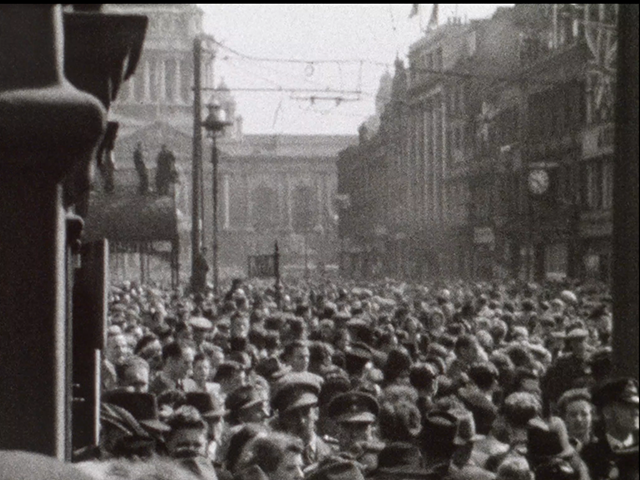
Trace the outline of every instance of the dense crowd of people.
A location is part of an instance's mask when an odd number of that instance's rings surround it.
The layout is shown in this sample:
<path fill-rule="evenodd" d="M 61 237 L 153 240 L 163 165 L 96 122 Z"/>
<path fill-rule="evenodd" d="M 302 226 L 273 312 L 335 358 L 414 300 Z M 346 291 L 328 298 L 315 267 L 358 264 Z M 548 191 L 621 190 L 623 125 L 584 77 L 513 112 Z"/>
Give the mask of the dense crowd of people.
<path fill-rule="evenodd" d="M 540 285 L 523 283 L 420 285 L 393 282 L 310 281 L 281 284 L 236 280 L 219 299 L 210 292 L 196 295 L 130 283 L 112 287 L 109 302 L 109 324 L 102 371 L 101 430 L 100 443 L 75 452 L 77 467 L 97 479 L 151 479 L 318 480 L 403 479 L 592 480 L 638 478 L 638 385 L 635 379 L 613 377 L 610 342 L 612 327 L 611 299 L 602 287 L 563 283 Z"/>

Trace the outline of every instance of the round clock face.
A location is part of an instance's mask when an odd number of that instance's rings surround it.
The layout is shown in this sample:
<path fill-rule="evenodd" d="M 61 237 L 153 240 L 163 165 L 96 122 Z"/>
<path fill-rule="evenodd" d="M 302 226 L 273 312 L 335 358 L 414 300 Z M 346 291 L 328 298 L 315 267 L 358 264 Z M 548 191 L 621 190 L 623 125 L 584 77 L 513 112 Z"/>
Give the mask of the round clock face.
<path fill-rule="evenodd" d="M 549 176 L 547 171 L 540 169 L 530 171 L 528 178 L 528 184 L 530 192 L 536 195 L 541 195 L 545 193 L 549 187 Z"/>

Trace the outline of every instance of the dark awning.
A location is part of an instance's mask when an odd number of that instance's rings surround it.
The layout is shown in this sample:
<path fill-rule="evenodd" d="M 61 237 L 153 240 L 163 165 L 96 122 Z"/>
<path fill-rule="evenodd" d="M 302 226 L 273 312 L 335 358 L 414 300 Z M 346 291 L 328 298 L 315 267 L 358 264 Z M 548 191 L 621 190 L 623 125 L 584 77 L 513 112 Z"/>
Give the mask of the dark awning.
<path fill-rule="evenodd" d="M 98 193 L 91 193 L 88 212 L 85 222 L 83 241 L 89 242 L 105 238 L 112 241 L 131 242 L 171 241 L 178 239 L 181 222 L 181 215 L 177 212 L 174 200 L 171 196 L 137 195 L 109 195 Z"/>

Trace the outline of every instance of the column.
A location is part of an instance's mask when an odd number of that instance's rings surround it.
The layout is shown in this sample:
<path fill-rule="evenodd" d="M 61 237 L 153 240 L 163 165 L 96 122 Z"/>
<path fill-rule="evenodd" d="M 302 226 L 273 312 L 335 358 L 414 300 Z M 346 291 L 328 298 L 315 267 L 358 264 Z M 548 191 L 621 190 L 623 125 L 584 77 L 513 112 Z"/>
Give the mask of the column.
<path fill-rule="evenodd" d="M 148 58 L 144 63 L 143 73 L 144 93 L 143 101 L 147 104 L 150 100 L 151 95 L 150 74 L 150 61 Z"/>
<path fill-rule="evenodd" d="M 181 77 L 182 73 L 181 70 L 182 60 L 176 58 L 175 63 L 175 90 L 174 97 L 175 103 L 180 104 L 184 104 L 184 99 L 182 98 L 181 83 Z"/>
<path fill-rule="evenodd" d="M 166 93 L 166 59 L 159 59 L 157 63 L 158 75 L 158 81 L 159 89 L 157 98 L 159 103 L 163 103 L 167 100 Z"/>

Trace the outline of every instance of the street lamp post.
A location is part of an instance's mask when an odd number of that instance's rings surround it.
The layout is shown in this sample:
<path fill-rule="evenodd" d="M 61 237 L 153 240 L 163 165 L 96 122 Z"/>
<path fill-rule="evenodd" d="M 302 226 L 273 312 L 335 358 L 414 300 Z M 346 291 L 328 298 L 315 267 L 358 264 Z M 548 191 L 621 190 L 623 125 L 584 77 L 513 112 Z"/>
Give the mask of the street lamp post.
<path fill-rule="evenodd" d="M 212 217 L 213 221 L 212 230 L 213 252 L 213 287 L 216 294 L 218 293 L 219 281 L 218 251 L 219 247 L 218 236 L 218 155 L 216 138 L 218 133 L 231 124 L 225 117 L 225 113 L 221 108 L 219 104 L 215 100 L 207 104 L 208 114 L 202 125 L 207 131 L 212 140 L 212 150 L 211 154 L 212 168 Z"/>

